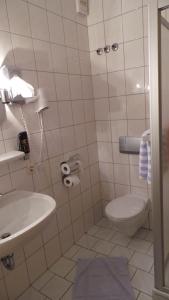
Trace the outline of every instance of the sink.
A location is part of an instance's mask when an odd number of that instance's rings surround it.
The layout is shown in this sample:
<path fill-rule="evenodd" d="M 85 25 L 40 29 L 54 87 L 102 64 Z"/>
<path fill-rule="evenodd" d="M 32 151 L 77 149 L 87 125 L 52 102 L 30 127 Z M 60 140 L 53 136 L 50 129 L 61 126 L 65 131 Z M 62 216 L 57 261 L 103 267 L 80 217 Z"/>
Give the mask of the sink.
<path fill-rule="evenodd" d="M 48 220 L 50 216 L 54 211 L 56 207 L 56 202 L 52 197 L 43 194 L 26 191 L 14 191 L 0 197 L 0 258 L 7 255 L 11 253 L 20 245 L 24 243 L 37 234 L 41 230 Z"/>

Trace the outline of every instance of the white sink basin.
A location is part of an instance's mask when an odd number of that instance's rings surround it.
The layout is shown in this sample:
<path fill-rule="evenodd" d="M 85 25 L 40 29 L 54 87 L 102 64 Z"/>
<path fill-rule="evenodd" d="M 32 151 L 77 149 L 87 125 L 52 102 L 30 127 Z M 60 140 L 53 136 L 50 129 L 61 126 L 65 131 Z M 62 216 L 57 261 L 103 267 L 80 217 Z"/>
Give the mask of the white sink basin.
<path fill-rule="evenodd" d="M 15 248 L 30 239 L 31 237 L 39 232 L 45 224 L 54 210 L 55 210 L 56 204 L 55 200 L 52 197 L 42 194 L 25 191 L 15 191 L 8 194 L 4 195 L 0 197 L 0 258 L 9 254 L 12 253 Z M 1 236 L 6 233 L 12 234 L 9 237 L 2 239 Z"/>

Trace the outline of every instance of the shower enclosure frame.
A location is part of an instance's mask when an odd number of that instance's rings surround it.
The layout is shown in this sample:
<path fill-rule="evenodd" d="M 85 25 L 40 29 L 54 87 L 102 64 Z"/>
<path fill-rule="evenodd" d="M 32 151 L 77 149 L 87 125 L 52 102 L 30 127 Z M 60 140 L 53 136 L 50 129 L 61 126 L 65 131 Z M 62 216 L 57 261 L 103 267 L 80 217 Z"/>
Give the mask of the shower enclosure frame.
<path fill-rule="evenodd" d="M 161 115 L 162 113 L 161 108 L 162 104 L 161 93 L 161 78 L 160 69 L 161 63 L 160 59 L 161 49 L 161 44 L 160 33 L 161 23 L 159 22 L 161 11 L 164 9 L 169 8 L 169 1 L 164 0 L 160 1 L 156 0 L 149 0 L 149 42 L 149 49 L 150 65 L 149 69 L 150 79 L 150 108 L 151 130 L 152 158 L 152 194 L 153 216 L 153 224 L 154 246 L 154 271 L 155 280 L 154 299 L 169 299 L 169 288 L 165 287 L 164 252 L 164 243 L 163 220 L 163 199 L 162 170 L 162 124 Z"/>

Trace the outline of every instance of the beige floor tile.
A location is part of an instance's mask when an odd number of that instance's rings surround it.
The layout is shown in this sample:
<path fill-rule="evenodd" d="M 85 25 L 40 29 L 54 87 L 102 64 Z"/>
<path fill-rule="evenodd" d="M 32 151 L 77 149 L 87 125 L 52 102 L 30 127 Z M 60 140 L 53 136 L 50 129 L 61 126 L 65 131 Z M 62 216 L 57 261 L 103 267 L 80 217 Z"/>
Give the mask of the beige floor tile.
<path fill-rule="evenodd" d="M 46 271 L 43 275 L 32 284 L 35 289 L 40 290 L 43 286 L 44 288 L 44 285 L 55 275 L 51 272 L 49 271 Z"/>
<path fill-rule="evenodd" d="M 140 293 L 139 298 L 138 296 L 138 300 L 152 300 L 152 297 L 149 296 L 143 293 Z"/>
<path fill-rule="evenodd" d="M 95 245 L 98 240 L 98 239 L 92 236 L 86 234 L 84 235 L 83 235 L 81 239 L 77 242 L 77 244 L 83 247 L 90 249 Z"/>
<path fill-rule="evenodd" d="M 113 226 L 112 222 L 105 218 L 104 218 L 98 222 L 97 225 L 98 226 L 105 228 L 110 228 L 108 229 L 113 228 Z"/>
<path fill-rule="evenodd" d="M 57 261 L 51 268 L 50 270 L 57 275 L 62 276 L 60 277 L 65 277 L 73 268 L 75 266 L 75 262 L 71 260 L 64 257 L 63 257 Z"/>
<path fill-rule="evenodd" d="M 130 280 L 132 279 L 137 270 L 136 268 L 130 265 L 128 265 L 129 274 Z"/>
<path fill-rule="evenodd" d="M 147 252 L 150 248 L 151 247 L 151 243 L 147 241 L 138 239 L 132 239 L 128 246 L 128 248 L 130 248 L 142 253 L 147 253 Z"/>
<path fill-rule="evenodd" d="M 64 300 L 72 300 L 72 292 L 73 288 L 71 286 L 69 289 L 64 295 L 61 299 Z"/>
<path fill-rule="evenodd" d="M 151 270 L 153 263 L 153 258 L 151 256 L 137 252 L 132 256 L 132 257 L 130 261 L 130 264 L 147 272 L 149 272 Z"/>
<path fill-rule="evenodd" d="M 131 240 L 130 238 L 125 235 L 121 234 L 123 233 L 118 232 L 113 236 L 112 241 L 113 243 L 123 246 L 127 246 Z"/>
<path fill-rule="evenodd" d="M 147 235 L 148 235 L 148 232 L 150 232 L 146 229 L 142 228 L 138 230 L 134 237 L 134 238 L 143 239 L 145 240 Z"/>
<path fill-rule="evenodd" d="M 83 248 L 80 248 L 82 249 L 78 249 L 80 250 L 74 255 L 72 259 L 75 261 L 76 261 L 81 258 L 91 258 L 96 256 L 96 252 Z"/>
<path fill-rule="evenodd" d="M 105 255 L 109 255 L 112 250 L 114 246 L 113 244 L 106 241 L 100 241 L 102 240 L 98 241 L 94 247 L 93 246 L 93 250 L 97 252 Z"/>
<path fill-rule="evenodd" d="M 141 291 L 146 294 L 150 295 L 151 297 L 152 293 L 152 290 L 154 286 L 154 282 L 153 277 L 152 275 L 141 270 L 137 270 L 132 280 L 132 286 L 137 289 Z"/>
<path fill-rule="evenodd" d="M 45 300 L 46 298 L 45 296 L 41 294 L 37 291 L 32 288 L 29 288 L 22 296 L 17 299 L 20 300 Z"/>
<path fill-rule="evenodd" d="M 115 234 L 115 230 L 113 229 L 109 229 L 103 228 L 99 227 L 101 228 L 93 235 L 96 237 L 103 240 L 107 240 L 107 241 L 111 240 L 111 239 L 114 235 Z"/>
<path fill-rule="evenodd" d="M 93 236 L 99 229 L 100 231 L 100 227 L 99 227 L 95 225 L 93 226 L 91 227 L 93 228 L 89 229 L 88 234 Z"/>
<path fill-rule="evenodd" d="M 71 283 L 57 276 L 54 276 L 47 284 L 42 290 L 42 293 L 48 297 L 53 300 L 59 300 L 66 292 L 71 285 Z"/>
<path fill-rule="evenodd" d="M 72 258 L 78 251 L 80 248 L 78 245 L 74 245 L 63 255 L 68 258 Z"/>
<path fill-rule="evenodd" d="M 135 299 L 137 299 L 139 294 L 139 291 L 137 289 L 133 288 Z"/>
<path fill-rule="evenodd" d="M 131 249 L 129 249 L 126 247 L 120 246 L 118 245 L 114 247 L 110 254 L 110 256 L 123 256 L 127 258 L 129 260 L 133 254 L 135 252 Z"/>
<path fill-rule="evenodd" d="M 153 244 L 148 251 L 147 254 L 153 257 L 154 253 Z"/>
<path fill-rule="evenodd" d="M 75 266 L 71 271 L 66 277 L 65 279 L 73 283 L 74 283 L 75 279 L 76 273 L 77 268 Z"/>

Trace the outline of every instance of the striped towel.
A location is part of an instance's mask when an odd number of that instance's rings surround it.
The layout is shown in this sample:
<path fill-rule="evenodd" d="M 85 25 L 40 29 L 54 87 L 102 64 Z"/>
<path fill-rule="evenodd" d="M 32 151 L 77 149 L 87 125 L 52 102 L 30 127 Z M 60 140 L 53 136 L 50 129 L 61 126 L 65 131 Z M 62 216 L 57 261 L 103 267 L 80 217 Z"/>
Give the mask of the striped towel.
<path fill-rule="evenodd" d="M 151 148 L 150 141 L 148 137 L 149 133 L 150 135 L 150 130 L 148 130 L 143 133 L 142 138 L 140 145 L 139 165 L 139 178 L 142 179 L 146 180 L 150 185 L 151 182 Z"/>

